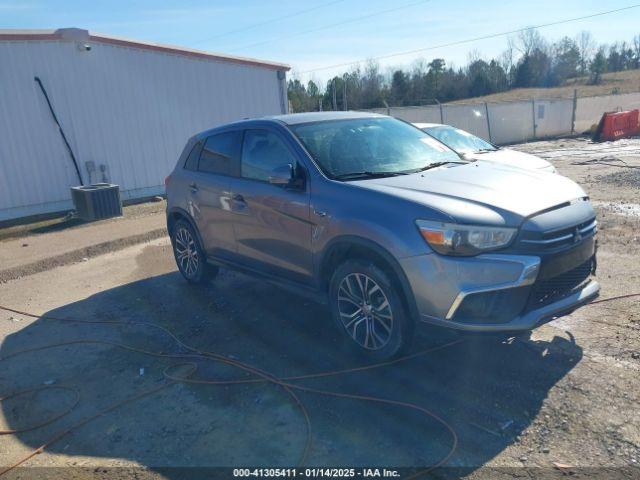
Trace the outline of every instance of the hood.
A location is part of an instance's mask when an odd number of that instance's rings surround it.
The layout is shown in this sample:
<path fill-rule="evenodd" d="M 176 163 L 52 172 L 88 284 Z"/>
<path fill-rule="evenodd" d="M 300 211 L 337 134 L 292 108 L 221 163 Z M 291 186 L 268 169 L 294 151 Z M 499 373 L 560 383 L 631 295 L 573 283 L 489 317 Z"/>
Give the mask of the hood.
<path fill-rule="evenodd" d="M 461 222 L 473 221 L 474 212 L 485 212 L 480 217 L 485 218 L 492 223 L 499 222 L 498 217 L 508 224 L 514 221 L 514 214 L 520 220 L 546 209 L 586 196 L 584 190 L 573 181 L 563 176 L 538 170 L 528 170 L 490 162 L 477 162 L 462 165 L 452 164 L 423 172 L 409 175 L 362 180 L 351 183 L 361 187 L 384 192 L 435 208 L 451 216 Z M 487 210 L 491 210 L 493 214 L 489 215 Z"/>
<path fill-rule="evenodd" d="M 492 162 L 514 166 L 527 169 L 546 169 L 555 172 L 555 169 L 551 163 L 545 160 L 530 154 L 509 149 L 497 149 L 499 150 L 479 153 L 469 153 L 464 155 L 467 159 L 474 160 L 490 161 Z"/>

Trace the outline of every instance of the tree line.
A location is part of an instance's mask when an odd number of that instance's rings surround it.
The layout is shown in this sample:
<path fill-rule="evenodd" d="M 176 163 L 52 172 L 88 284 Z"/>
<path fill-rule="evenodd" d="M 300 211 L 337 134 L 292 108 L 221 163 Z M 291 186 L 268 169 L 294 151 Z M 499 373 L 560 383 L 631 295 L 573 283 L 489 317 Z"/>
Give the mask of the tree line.
<path fill-rule="evenodd" d="M 325 110 L 336 110 L 378 108 L 388 105 L 393 106 L 421 105 L 452 101 L 506 91 L 515 88 L 546 87 L 560 86 L 567 80 L 579 77 L 587 77 L 590 84 L 600 84 L 604 73 L 640 68 L 640 35 L 635 36 L 631 42 L 623 42 L 610 45 L 598 45 L 589 32 L 583 31 L 574 38 L 565 37 L 555 42 L 548 42 L 536 29 L 528 29 L 508 39 L 507 48 L 496 58 L 485 61 L 477 51 L 470 53 L 467 65 L 459 68 L 448 64 L 440 57 L 430 61 L 418 60 L 407 70 L 396 69 L 383 74 L 378 64 L 372 61 L 330 79 L 323 88 L 312 80 L 305 84 L 295 78 L 288 80 L 288 96 L 293 112 Z"/>

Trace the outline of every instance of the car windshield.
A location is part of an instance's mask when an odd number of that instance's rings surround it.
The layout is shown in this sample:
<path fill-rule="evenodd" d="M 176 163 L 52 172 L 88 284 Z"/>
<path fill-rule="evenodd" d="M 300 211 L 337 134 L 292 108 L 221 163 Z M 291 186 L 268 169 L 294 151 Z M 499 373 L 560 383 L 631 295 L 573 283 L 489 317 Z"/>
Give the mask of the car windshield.
<path fill-rule="evenodd" d="M 425 131 L 432 136 L 459 153 L 473 153 L 481 151 L 491 151 L 496 150 L 496 147 L 482 139 L 462 130 L 449 126 L 438 126 L 436 127 L 426 127 Z"/>
<path fill-rule="evenodd" d="M 457 154 L 417 128 L 398 120 L 390 118 L 362 118 L 343 120 L 330 120 L 303 124 L 293 125 L 289 127 L 299 139 L 324 173 L 333 178 L 361 175 L 390 175 L 406 173 L 423 169 L 434 164 L 462 161 Z"/>

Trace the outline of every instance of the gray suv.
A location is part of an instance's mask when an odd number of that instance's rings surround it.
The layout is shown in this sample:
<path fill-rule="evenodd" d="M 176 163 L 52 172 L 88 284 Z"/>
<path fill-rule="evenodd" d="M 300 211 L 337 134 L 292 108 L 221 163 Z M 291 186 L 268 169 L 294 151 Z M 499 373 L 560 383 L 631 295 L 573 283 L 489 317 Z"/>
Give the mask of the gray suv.
<path fill-rule="evenodd" d="M 577 184 L 563 176 L 477 160 L 467 161 L 411 124 L 381 115 L 351 112 L 323 112 L 286 115 L 237 122 L 200 133 L 189 140 L 173 172 L 167 179 L 167 221 L 177 265 L 184 278 L 195 284 L 214 277 L 220 266 L 236 269 L 285 286 L 329 304 L 334 321 L 345 334 L 345 341 L 375 359 L 389 358 L 408 349 L 417 323 L 425 323 L 464 331 L 521 333 L 574 310 L 598 296 L 599 285 L 593 278 L 596 266 L 596 217 L 586 194 Z"/>

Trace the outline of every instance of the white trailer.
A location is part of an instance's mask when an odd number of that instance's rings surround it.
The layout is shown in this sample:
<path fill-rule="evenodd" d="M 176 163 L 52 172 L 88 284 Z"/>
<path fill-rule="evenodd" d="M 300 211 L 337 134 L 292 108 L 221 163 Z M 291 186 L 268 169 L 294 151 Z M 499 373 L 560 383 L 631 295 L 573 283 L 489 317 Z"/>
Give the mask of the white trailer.
<path fill-rule="evenodd" d="M 0 221 L 73 209 L 69 188 L 83 183 L 109 182 L 119 184 L 123 200 L 162 194 L 164 177 L 171 171 L 187 139 L 197 132 L 239 119 L 287 112 L 286 77 L 287 65 L 94 34 L 82 29 L 71 28 L 54 30 L 0 30 Z"/>

